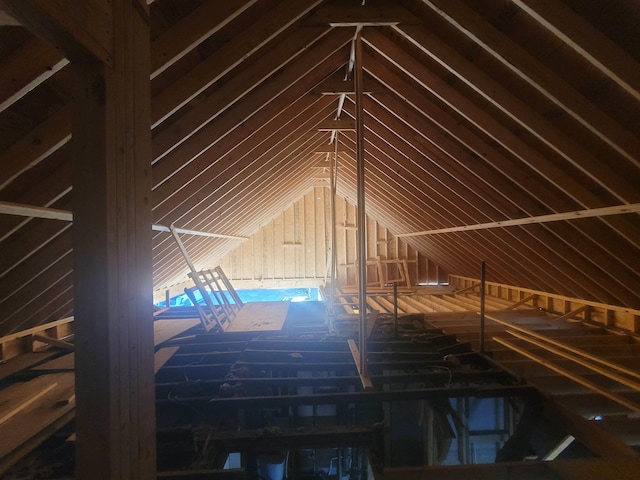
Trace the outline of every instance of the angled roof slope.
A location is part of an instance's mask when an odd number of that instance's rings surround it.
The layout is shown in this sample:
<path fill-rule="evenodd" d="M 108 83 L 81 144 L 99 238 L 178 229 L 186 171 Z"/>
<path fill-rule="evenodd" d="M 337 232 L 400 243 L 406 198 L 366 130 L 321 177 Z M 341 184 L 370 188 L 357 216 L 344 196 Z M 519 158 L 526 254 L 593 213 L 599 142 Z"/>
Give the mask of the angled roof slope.
<path fill-rule="evenodd" d="M 404 0 L 395 2 L 299 0 L 244 0 L 236 2 L 157 0 L 151 4 L 154 222 L 244 238 L 251 235 L 317 183 L 313 168 L 327 156 L 315 152 L 331 142 L 332 133 L 318 128 L 338 118 L 353 121 L 354 95 L 341 96 L 336 80 L 350 76 L 355 28 L 335 25 L 358 21 L 398 20 L 399 24 L 367 27 L 363 30 L 366 99 L 367 214 L 396 235 L 622 205 L 637 205 L 640 200 L 640 30 L 640 4 L 631 0 L 565 0 L 554 2 L 534 0 Z M 406 237 L 408 243 L 452 273 L 475 277 L 480 261 L 487 260 L 491 280 L 636 308 L 640 307 L 640 219 L 637 212 L 600 217 Z M 8 19 L 0 29 L 0 201 L 65 210 L 71 209 L 70 114 L 73 89 L 66 61 L 51 47 Z M 71 223 L 0 214 L 0 332 L 8 332 L 72 312 Z M 182 280 L 185 265 L 168 233 L 154 233 L 155 282 L 158 287 Z M 355 134 L 341 130 L 338 194 L 355 203 Z M 195 258 L 220 258 L 243 240 L 191 237 L 185 241 Z"/>

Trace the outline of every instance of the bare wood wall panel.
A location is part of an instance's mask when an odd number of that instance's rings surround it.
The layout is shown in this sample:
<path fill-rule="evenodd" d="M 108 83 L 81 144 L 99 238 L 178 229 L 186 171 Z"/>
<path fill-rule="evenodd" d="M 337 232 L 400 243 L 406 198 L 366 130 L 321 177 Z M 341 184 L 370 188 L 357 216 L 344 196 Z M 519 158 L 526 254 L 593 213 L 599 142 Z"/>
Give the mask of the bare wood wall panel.
<path fill-rule="evenodd" d="M 330 194 L 328 188 L 314 187 L 301 198 L 289 206 L 269 223 L 263 226 L 249 239 L 237 247 L 218 262 L 237 288 L 277 287 L 282 286 L 311 286 L 323 284 L 329 273 L 331 229 L 328 225 L 330 218 Z M 368 282 L 372 285 L 388 280 L 401 278 L 405 268 L 402 262 L 393 262 L 397 259 L 406 261 L 406 266 L 412 286 L 419 283 L 446 283 L 448 273 L 414 248 L 394 237 L 389 230 L 370 217 L 367 222 L 367 257 L 370 263 L 368 270 Z M 356 281 L 356 207 L 340 196 L 336 202 L 338 280 L 341 285 L 354 285 Z"/>

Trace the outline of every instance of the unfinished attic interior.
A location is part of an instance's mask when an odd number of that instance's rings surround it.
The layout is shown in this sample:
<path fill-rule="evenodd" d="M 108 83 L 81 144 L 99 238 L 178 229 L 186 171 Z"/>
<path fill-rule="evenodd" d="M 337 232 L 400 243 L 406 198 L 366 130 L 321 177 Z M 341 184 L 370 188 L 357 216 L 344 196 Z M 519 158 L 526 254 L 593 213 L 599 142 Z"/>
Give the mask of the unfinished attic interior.
<path fill-rule="evenodd" d="M 634 0 L 87 0 L 0 0 L 0 477 L 8 479 L 139 479 L 378 480 L 463 479 L 636 480 L 640 471 L 640 3 Z"/>

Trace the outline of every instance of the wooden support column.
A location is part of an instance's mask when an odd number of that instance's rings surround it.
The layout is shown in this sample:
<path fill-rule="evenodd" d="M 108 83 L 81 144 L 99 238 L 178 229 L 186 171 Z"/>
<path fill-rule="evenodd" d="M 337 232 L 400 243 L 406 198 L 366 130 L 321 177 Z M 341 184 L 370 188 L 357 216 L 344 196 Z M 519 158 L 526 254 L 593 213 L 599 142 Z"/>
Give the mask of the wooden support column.
<path fill-rule="evenodd" d="M 364 134 L 363 84 L 362 47 L 362 27 L 358 25 L 355 40 L 355 73 L 356 109 L 357 187 L 357 227 L 358 253 L 357 257 L 359 262 L 358 279 L 359 305 L 359 324 L 360 372 L 363 377 L 368 377 L 367 364 L 367 314 L 366 291 L 367 278 L 366 237 L 365 183 Z"/>
<path fill-rule="evenodd" d="M 64 2 L 60 0 L 0 0 L 0 5 L 34 34 L 52 43 L 70 60 L 74 83 L 73 155 L 74 162 L 73 196 L 75 349 L 76 353 L 76 478 L 98 480 L 155 479 L 155 426 L 153 313 L 152 309 L 151 176 L 149 13 L 146 0 Z"/>
<path fill-rule="evenodd" d="M 73 131 L 74 159 L 74 301 L 76 337 L 76 425 L 77 431 L 76 478 L 97 480 L 155 479 L 155 430 L 152 292 L 150 95 L 149 80 L 149 28 L 144 1 L 112 1 L 113 60 L 111 66 L 101 62 L 72 62 L 76 96 Z"/>

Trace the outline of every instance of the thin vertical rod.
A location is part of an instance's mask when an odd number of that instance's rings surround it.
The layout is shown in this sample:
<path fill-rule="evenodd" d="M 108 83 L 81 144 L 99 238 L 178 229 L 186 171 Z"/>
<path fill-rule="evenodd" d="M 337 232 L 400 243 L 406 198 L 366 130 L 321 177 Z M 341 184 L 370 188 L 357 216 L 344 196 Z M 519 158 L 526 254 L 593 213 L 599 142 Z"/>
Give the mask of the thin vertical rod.
<path fill-rule="evenodd" d="M 398 338 L 398 295 L 397 282 L 393 282 L 393 289 L 394 311 L 394 338 Z"/>
<path fill-rule="evenodd" d="M 364 131 L 363 92 L 362 40 L 361 36 L 362 32 L 361 27 L 358 27 L 355 40 L 355 86 L 356 106 L 357 182 L 357 197 L 358 217 L 357 221 L 358 245 L 359 279 L 358 285 L 359 289 L 359 316 L 360 324 L 359 333 L 360 343 L 359 341 L 361 373 L 365 378 L 368 374 L 367 369 L 367 350 L 366 346 L 367 324 L 366 287 L 366 273 L 367 269 L 366 254 L 366 226 L 365 191 Z"/>
<path fill-rule="evenodd" d="M 330 198 L 331 244 L 331 249 L 330 298 L 330 305 L 331 313 L 333 313 L 335 299 L 337 262 L 336 235 L 336 197 L 337 181 L 338 151 L 339 147 L 338 140 L 338 131 L 335 131 L 335 135 L 334 139 L 335 143 L 335 149 L 330 168 L 330 181 L 331 187 L 330 192 L 331 198 Z"/>
<path fill-rule="evenodd" d="M 486 277 L 486 263 L 483 261 L 481 265 L 481 272 L 480 295 L 480 352 L 484 355 L 485 347 L 485 299 Z"/>

